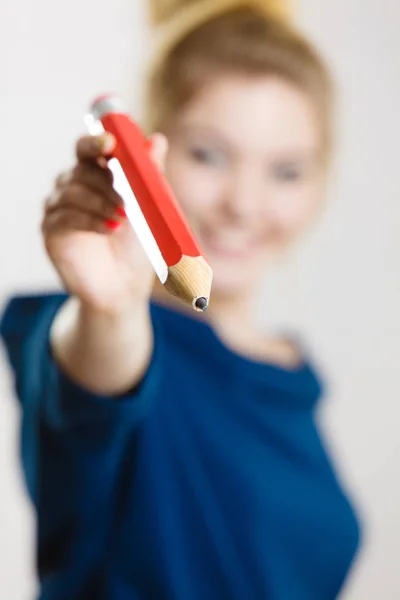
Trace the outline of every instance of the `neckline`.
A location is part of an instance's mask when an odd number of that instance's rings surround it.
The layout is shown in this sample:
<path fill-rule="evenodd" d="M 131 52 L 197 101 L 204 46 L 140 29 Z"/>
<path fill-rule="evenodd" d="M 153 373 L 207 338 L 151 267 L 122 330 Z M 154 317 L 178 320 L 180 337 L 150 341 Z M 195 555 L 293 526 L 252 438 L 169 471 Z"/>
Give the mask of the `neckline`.
<path fill-rule="evenodd" d="M 193 317 L 172 307 L 152 301 L 152 305 L 156 310 L 166 314 L 174 327 L 178 327 L 182 336 L 193 338 L 194 332 L 188 330 L 194 328 L 199 331 L 199 342 L 201 346 L 201 350 L 206 352 L 208 356 L 212 356 L 215 361 L 232 373 L 236 371 L 243 373 L 254 381 L 276 387 L 318 398 L 321 393 L 322 385 L 312 365 L 306 349 L 297 336 L 289 336 L 296 340 L 301 358 L 301 364 L 295 368 L 286 367 L 272 361 L 258 360 L 240 353 L 227 346 L 219 336 L 209 321 Z"/>

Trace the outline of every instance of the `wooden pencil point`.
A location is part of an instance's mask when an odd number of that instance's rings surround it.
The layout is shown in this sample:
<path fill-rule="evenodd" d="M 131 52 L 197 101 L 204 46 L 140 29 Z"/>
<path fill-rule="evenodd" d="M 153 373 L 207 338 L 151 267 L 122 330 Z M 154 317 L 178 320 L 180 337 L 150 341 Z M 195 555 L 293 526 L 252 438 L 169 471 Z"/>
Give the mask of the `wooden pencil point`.
<path fill-rule="evenodd" d="M 202 256 L 191 257 L 183 255 L 180 261 L 175 265 L 168 268 L 168 276 L 164 286 L 167 291 L 195 309 L 204 311 L 208 306 L 210 295 L 212 280 L 212 272 L 211 268 Z M 201 306 L 196 306 L 196 302 L 200 302 Z"/>

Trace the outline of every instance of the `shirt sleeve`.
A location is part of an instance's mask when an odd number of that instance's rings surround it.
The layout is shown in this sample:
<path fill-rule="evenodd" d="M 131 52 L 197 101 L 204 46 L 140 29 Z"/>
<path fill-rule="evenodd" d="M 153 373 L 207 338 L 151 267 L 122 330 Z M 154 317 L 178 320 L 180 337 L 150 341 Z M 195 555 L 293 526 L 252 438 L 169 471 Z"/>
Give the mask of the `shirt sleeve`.
<path fill-rule="evenodd" d="M 135 428 L 145 416 L 157 392 L 159 379 L 159 365 L 158 336 L 155 329 L 155 349 L 152 361 L 145 378 L 136 389 L 120 398 L 113 398 L 94 394 L 76 384 L 59 369 L 51 354 L 49 342 L 49 331 L 55 315 L 67 296 L 62 294 L 13 297 L 6 306 L 0 324 L 0 331 L 14 378 L 16 391 L 22 410 L 22 456 L 28 487 L 32 500 L 36 501 L 36 486 L 39 448 L 43 429 L 50 430 L 52 435 L 59 435 L 61 440 L 67 433 L 70 444 L 73 440 L 84 449 L 97 452 L 112 444 L 122 431 Z"/>

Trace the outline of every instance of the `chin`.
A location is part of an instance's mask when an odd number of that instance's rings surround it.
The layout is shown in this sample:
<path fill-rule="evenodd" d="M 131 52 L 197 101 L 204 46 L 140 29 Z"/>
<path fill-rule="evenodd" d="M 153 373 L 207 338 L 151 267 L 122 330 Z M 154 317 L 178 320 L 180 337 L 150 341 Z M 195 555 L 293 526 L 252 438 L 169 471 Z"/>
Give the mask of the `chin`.
<path fill-rule="evenodd" d="M 255 287 L 258 278 L 254 273 L 254 267 L 245 265 L 240 266 L 229 264 L 221 264 L 210 260 L 211 266 L 213 270 L 213 280 L 211 292 L 211 297 L 228 298 L 237 297 L 242 295 Z"/>

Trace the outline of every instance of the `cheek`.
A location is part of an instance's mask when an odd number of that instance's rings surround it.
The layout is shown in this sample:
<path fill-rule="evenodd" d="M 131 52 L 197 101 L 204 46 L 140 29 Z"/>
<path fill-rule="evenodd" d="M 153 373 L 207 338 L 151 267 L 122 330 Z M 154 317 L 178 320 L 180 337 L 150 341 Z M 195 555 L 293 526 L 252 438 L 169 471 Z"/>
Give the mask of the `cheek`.
<path fill-rule="evenodd" d="M 314 184 L 307 184 L 295 188 L 289 189 L 276 193 L 272 209 L 269 214 L 269 217 L 275 226 L 280 229 L 282 233 L 288 236 L 295 235 L 302 232 L 311 222 L 316 214 L 321 204 L 321 190 L 319 186 Z"/>

